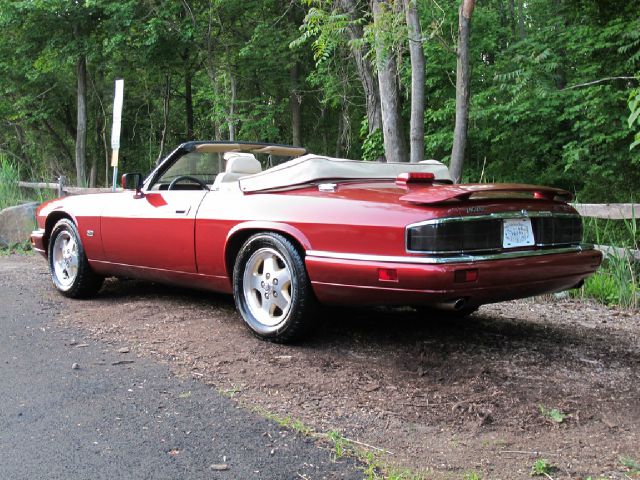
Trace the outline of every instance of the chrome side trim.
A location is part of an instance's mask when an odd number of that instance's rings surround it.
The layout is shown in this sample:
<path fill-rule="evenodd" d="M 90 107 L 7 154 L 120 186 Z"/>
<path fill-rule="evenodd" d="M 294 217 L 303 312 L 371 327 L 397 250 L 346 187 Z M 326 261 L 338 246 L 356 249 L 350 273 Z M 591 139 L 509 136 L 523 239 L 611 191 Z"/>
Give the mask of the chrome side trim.
<path fill-rule="evenodd" d="M 386 263 L 425 264 L 436 264 L 469 263 L 485 261 L 521 258 L 570 253 L 577 253 L 585 251 L 594 250 L 594 245 L 584 243 L 579 245 L 563 248 L 509 252 L 504 253 L 480 255 L 460 255 L 452 257 L 429 257 L 407 256 L 391 256 L 335 252 L 311 250 L 306 252 L 306 257 L 324 258 L 338 260 L 366 261 Z"/>

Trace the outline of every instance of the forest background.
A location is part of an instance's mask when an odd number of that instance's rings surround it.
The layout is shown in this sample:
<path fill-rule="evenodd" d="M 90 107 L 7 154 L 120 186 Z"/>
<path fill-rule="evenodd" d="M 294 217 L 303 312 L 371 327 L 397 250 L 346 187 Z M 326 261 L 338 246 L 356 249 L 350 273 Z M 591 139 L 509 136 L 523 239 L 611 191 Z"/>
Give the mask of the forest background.
<path fill-rule="evenodd" d="M 519 181 L 567 188 L 583 202 L 633 201 L 640 192 L 640 100 L 638 76 L 640 69 L 640 2 L 624 0 L 489 0 L 371 0 L 120 0 L 32 0 L 0 2 L 0 160 L 17 165 L 23 178 L 47 180 L 63 174 L 83 185 L 109 184 L 111 111 L 115 78 L 125 78 L 125 97 L 122 124 L 121 171 L 148 171 L 177 144 L 192 139 L 229 139 L 301 144 L 314 153 L 368 160 L 434 158 L 449 163 L 453 155 L 464 161 L 463 181 Z M 459 61 L 468 55 L 467 83 Z M 458 129 L 455 112 L 461 121 L 468 117 L 468 128 Z"/>

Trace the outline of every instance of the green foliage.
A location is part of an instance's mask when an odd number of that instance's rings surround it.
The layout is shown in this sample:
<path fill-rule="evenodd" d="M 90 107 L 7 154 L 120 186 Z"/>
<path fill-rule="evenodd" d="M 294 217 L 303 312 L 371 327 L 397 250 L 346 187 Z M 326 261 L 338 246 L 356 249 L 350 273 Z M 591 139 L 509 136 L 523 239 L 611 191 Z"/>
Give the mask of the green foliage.
<path fill-rule="evenodd" d="M 530 474 L 532 476 L 549 476 L 557 469 L 546 459 L 537 459 L 532 466 Z"/>
<path fill-rule="evenodd" d="M 368 161 L 376 160 L 384 155 L 384 144 L 382 131 L 380 129 L 376 129 L 371 132 L 369 132 L 367 119 L 366 118 L 361 122 L 360 135 L 362 139 L 362 159 Z"/>
<path fill-rule="evenodd" d="M 628 120 L 628 126 L 632 131 L 637 130 L 634 136 L 634 140 L 631 144 L 629 148 L 631 150 L 640 145 L 640 89 L 635 89 L 630 92 L 628 103 L 630 114 Z"/>
<path fill-rule="evenodd" d="M 539 405 L 539 410 L 542 416 L 549 419 L 557 424 L 563 423 L 567 416 L 566 414 L 559 409 L 555 408 L 549 409 L 543 405 Z"/>
<path fill-rule="evenodd" d="M 481 475 L 476 472 L 468 472 L 464 474 L 463 479 L 464 480 L 482 480 L 482 479 Z"/>
<path fill-rule="evenodd" d="M 401 10 L 387 6 L 375 24 L 368 2 L 355 2 L 355 12 L 343 11 L 342 3 L 331 0 L 302 0 L 286 6 L 275 0 L 229 0 L 177 2 L 171 0 L 70 2 L 63 0 L 0 2 L 0 126 L 0 149 L 17 165 L 25 180 L 50 180 L 62 174 L 74 179 L 76 104 L 76 64 L 81 55 L 87 58 L 88 86 L 87 162 L 94 170 L 98 184 L 107 184 L 112 176 L 108 166 L 113 79 L 125 78 L 125 104 L 122 127 L 121 169 L 147 171 L 174 145 L 193 138 L 226 139 L 233 128 L 236 139 L 292 142 L 291 97 L 302 100 L 302 142 L 311 152 L 376 160 L 383 151 L 382 132 L 359 128 L 359 120 L 366 116 L 364 92 L 354 59 L 353 47 L 361 47 L 366 59 L 376 64 L 375 46 L 397 59 L 404 123 L 409 124 L 410 76 L 405 21 Z M 478 3 L 473 15 L 471 44 L 472 72 L 470 120 L 465 179 L 477 181 L 482 171 L 491 180 L 550 184 L 579 193 L 584 202 L 626 201 L 640 193 L 640 98 L 638 80 L 609 77 L 628 77 L 640 71 L 640 24 L 633 1 L 588 2 L 536 0 L 523 3 L 525 21 L 519 23 L 518 12 L 510 13 L 504 1 L 489 0 Z M 456 34 L 459 2 L 418 2 L 427 62 L 425 85 L 425 149 L 427 157 L 449 161 L 455 109 Z M 193 110 L 193 123 L 189 125 L 188 105 Z M 354 29 L 365 34 L 361 39 L 353 36 Z"/>

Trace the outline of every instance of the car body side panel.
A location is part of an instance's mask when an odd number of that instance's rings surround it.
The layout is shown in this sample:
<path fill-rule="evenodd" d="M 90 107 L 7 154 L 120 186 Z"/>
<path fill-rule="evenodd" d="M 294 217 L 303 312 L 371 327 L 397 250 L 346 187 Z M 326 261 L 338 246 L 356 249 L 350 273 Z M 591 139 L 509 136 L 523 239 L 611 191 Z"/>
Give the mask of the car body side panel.
<path fill-rule="evenodd" d="M 197 273 L 194 245 L 195 219 L 199 205 L 205 195 L 205 191 L 177 191 L 150 192 L 136 197 L 131 191 L 113 194 L 109 199 L 109 203 L 102 208 L 101 235 L 105 253 L 104 260 L 112 263 L 187 273 Z"/>

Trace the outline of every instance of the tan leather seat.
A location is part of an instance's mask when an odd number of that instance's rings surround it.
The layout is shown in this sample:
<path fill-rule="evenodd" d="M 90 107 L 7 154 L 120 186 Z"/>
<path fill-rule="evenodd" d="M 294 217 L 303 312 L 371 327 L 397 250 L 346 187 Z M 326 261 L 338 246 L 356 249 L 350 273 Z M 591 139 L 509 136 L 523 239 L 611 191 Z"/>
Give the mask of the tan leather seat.
<path fill-rule="evenodd" d="M 220 173 L 216 177 L 213 186 L 213 190 L 222 183 L 234 182 L 245 176 L 259 173 L 263 170 L 260 163 L 253 154 L 240 152 L 227 152 L 223 155 L 226 162 L 225 172 Z"/>

